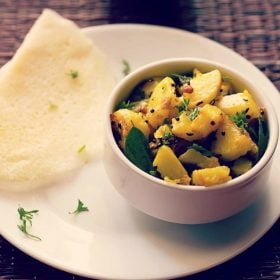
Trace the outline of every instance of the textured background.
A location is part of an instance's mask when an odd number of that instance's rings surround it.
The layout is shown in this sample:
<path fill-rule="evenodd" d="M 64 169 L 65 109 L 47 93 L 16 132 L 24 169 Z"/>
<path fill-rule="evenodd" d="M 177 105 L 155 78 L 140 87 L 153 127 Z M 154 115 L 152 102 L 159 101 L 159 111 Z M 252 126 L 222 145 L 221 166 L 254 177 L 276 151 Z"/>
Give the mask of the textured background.
<path fill-rule="evenodd" d="M 26 33 L 44 7 L 52 8 L 64 16 L 75 21 L 81 27 L 112 23 L 148 23 L 176 27 L 203 35 L 227 46 L 247 58 L 267 75 L 279 90 L 280 86 L 280 0 L 247 0 L 243 1 L 215 0 L 172 1 L 168 0 L 157 1 L 149 0 L 112 0 L 96 1 L 76 0 L 64 1 L 52 0 L 10 1 L 0 0 L 0 66 L 6 63 L 11 57 L 22 41 Z M 280 221 L 278 221 L 269 232 L 256 244 L 241 255 L 226 263 L 210 270 L 187 278 L 193 280 L 213 279 L 218 280 L 255 280 L 259 279 L 268 280 L 280 279 Z M 6 241 L 0 235 L 0 279 L 82 279 L 82 278 L 62 272 L 41 263 L 25 255 Z"/>

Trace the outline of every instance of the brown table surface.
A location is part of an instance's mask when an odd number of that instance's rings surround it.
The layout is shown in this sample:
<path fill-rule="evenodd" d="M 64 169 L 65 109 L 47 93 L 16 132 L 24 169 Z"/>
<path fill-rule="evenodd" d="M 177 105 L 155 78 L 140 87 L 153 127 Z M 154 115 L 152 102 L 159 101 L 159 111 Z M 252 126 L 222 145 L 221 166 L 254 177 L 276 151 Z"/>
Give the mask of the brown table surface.
<path fill-rule="evenodd" d="M 228 0 L 211 0 L 207 1 L 199 0 L 188 1 L 154 0 L 105 0 L 101 1 L 95 0 L 48 0 L 0 0 L 0 66 L 6 63 L 12 56 L 24 37 L 31 25 L 45 7 L 52 8 L 64 16 L 75 21 L 81 27 L 113 23 L 144 23 L 176 27 L 203 35 L 229 47 L 245 57 L 263 71 L 279 90 L 280 86 L 280 0 L 238 0 L 234 1 Z M 188 277 L 192 280 L 205 279 L 225 280 L 236 279 L 250 280 L 263 279 L 267 280 L 280 279 L 280 219 L 266 234 L 262 239 L 242 254 L 223 264 L 204 272 Z M 0 236 L 0 279 L 84 279 L 79 276 L 75 276 L 48 266 L 24 254 Z"/>

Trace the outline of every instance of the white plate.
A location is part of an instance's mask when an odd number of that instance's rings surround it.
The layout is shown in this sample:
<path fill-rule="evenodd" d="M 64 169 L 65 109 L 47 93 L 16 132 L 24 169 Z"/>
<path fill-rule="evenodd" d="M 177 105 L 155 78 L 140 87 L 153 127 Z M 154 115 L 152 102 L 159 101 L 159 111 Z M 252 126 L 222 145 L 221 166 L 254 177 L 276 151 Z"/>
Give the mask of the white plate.
<path fill-rule="evenodd" d="M 172 278 L 195 273 L 222 263 L 245 250 L 265 234 L 279 217 L 280 211 L 280 189 L 277 185 L 277 180 L 280 170 L 279 161 L 280 153 L 278 145 L 272 168 L 271 175 L 266 185 L 265 195 L 245 211 L 229 219 L 216 223 L 192 226 L 178 225 L 160 221 L 138 212 L 128 205 L 116 192 L 108 180 L 104 171 L 101 157 L 85 168 L 81 172 L 66 183 L 27 195 L 12 195 L 0 194 L 0 231 L 3 236 L 22 251 L 47 264 L 72 273 L 95 278 L 126 279 L 147 279 Z M 126 59 L 134 69 L 148 62 L 169 57 L 192 56 L 211 59 L 233 66 L 258 85 L 279 109 L 280 99 L 276 88 L 257 68 L 234 52 L 212 41 L 191 33 L 168 28 L 143 25 L 106 25 L 84 29 L 86 34 L 108 55 L 113 71 L 118 79 L 122 78 L 122 60 Z M 42 241 L 35 241 L 27 238 L 17 229 L 18 219 L 17 209 L 19 205 L 27 209 L 39 209 L 39 215 L 33 219 L 32 233 L 41 237 Z M 90 212 L 75 216 L 67 213 L 75 208 L 78 197 L 90 208 Z"/>

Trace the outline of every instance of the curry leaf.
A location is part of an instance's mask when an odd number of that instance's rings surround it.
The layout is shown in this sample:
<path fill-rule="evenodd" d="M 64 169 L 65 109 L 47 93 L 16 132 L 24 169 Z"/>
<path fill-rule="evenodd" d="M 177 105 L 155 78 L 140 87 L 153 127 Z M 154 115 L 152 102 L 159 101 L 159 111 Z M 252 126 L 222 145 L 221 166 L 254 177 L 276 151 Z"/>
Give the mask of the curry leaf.
<path fill-rule="evenodd" d="M 248 126 L 248 121 L 246 117 L 246 112 L 244 111 L 240 112 L 238 112 L 234 115 L 230 116 L 230 118 L 239 128 L 243 130 L 247 130 Z"/>
<path fill-rule="evenodd" d="M 143 170 L 143 171 L 148 172 L 153 169 L 152 161 L 150 156 L 151 152 L 149 148 L 148 142 L 145 136 L 142 132 L 142 131 L 135 127 L 133 127 L 130 131 L 126 138 L 125 143 L 125 149 L 124 151 L 128 159 L 138 167 Z"/>
<path fill-rule="evenodd" d="M 209 157 L 213 156 L 213 155 L 212 151 L 209 150 L 198 144 L 194 143 L 192 145 L 187 148 L 189 149 L 193 149 L 199 152 L 203 155 Z"/>
<path fill-rule="evenodd" d="M 195 107 L 195 108 L 191 110 L 189 116 L 188 114 L 188 118 L 192 121 L 199 115 L 199 111 L 198 107 Z"/>
<path fill-rule="evenodd" d="M 182 84 L 189 83 L 192 78 L 190 76 L 174 73 L 170 75 L 172 76 L 171 77 L 174 79 L 178 80 L 180 84 Z"/>
<path fill-rule="evenodd" d="M 258 147 L 259 149 L 258 154 L 258 158 L 261 158 L 265 151 L 267 146 L 268 140 L 268 134 L 265 120 L 263 118 L 259 117 L 258 120 L 258 126 L 259 124 L 258 131 Z"/>

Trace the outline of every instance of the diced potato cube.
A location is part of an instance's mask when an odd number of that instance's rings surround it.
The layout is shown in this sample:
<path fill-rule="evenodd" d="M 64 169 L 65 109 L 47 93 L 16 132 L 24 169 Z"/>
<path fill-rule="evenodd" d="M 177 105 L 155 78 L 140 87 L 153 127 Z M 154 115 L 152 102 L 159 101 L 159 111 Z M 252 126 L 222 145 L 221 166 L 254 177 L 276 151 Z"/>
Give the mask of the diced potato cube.
<path fill-rule="evenodd" d="M 218 129 L 218 128 L 221 124 L 222 123 L 224 114 L 223 113 L 218 107 L 208 104 L 207 104 L 201 108 L 197 117 L 192 121 L 191 126 L 192 129 L 195 134 L 199 133 L 202 137 L 203 138 L 207 136 L 212 132 Z"/>
<path fill-rule="evenodd" d="M 166 134 L 172 133 L 171 130 L 171 128 L 166 124 L 165 124 L 161 126 L 155 131 L 154 136 L 157 139 L 164 138 Z"/>
<path fill-rule="evenodd" d="M 166 177 L 172 180 L 175 180 L 184 178 L 185 182 L 189 183 L 190 179 L 188 174 L 187 172 L 170 147 L 164 145 L 159 148 L 159 149 L 153 162 L 153 166 L 155 166 L 157 170 L 161 175 L 162 179 Z"/>
<path fill-rule="evenodd" d="M 152 94 L 148 102 L 147 107 L 147 112 L 146 117 L 149 123 L 153 128 L 157 128 L 159 126 L 163 124 L 164 120 L 168 118 L 170 119 L 175 116 L 178 112 L 177 106 L 178 102 L 175 92 L 175 83 L 170 77 L 166 77 L 158 83 L 154 89 Z"/>
<path fill-rule="evenodd" d="M 198 170 L 194 170 L 192 174 L 192 183 L 195 185 L 206 186 L 210 186 L 224 183 L 230 180 L 231 180 L 230 171 L 230 169 L 226 166 L 219 166 L 217 167 L 200 169 Z"/>
<path fill-rule="evenodd" d="M 211 150 L 216 154 L 221 155 L 224 160 L 231 161 L 236 159 L 244 155 L 251 150 L 255 149 L 255 144 L 252 140 L 250 136 L 246 131 L 242 130 L 235 125 L 235 123 L 230 120 L 229 117 L 225 116 L 223 124 L 219 128 L 216 133 L 216 140 L 213 140 Z"/>
<path fill-rule="evenodd" d="M 222 81 L 219 92 L 219 95 L 225 96 L 224 95 L 232 94 L 233 92 L 233 87 L 231 83 L 227 81 Z"/>
<path fill-rule="evenodd" d="M 193 77 L 196 78 L 202 75 L 203 74 L 199 69 L 195 68 L 193 70 Z"/>
<path fill-rule="evenodd" d="M 234 163 L 231 169 L 232 169 L 233 173 L 237 176 L 241 175 L 245 173 L 251 169 L 253 165 L 252 161 L 248 160 L 250 159 L 242 158 L 238 158 Z"/>
<path fill-rule="evenodd" d="M 144 93 L 146 98 L 149 98 L 152 94 L 156 86 L 162 79 L 161 77 L 157 77 L 150 79 L 145 82 L 141 87 L 141 88 Z"/>
<path fill-rule="evenodd" d="M 195 75 L 197 76 L 190 80 L 190 85 L 193 89 L 192 93 L 184 93 L 184 97 L 187 99 L 190 99 L 189 106 L 189 108 L 193 108 L 197 106 L 202 105 L 208 104 L 213 100 L 215 99 L 219 92 L 220 87 L 221 85 L 222 79 L 220 71 L 216 69 L 216 70 L 211 71 L 200 75 Z"/>
<path fill-rule="evenodd" d="M 192 123 L 191 121 L 185 113 L 183 113 L 178 117 L 180 118 L 173 118 L 172 121 L 172 133 L 176 136 L 183 139 L 190 141 L 191 141 L 203 138 L 202 137 L 202 135 L 200 133 L 196 132 L 194 132 L 191 124 Z"/>
<path fill-rule="evenodd" d="M 187 115 L 183 113 L 177 118 L 172 120 L 172 133 L 176 136 L 183 139 L 190 141 L 201 139 L 207 136 L 212 132 L 218 129 L 218 127 L 222 124 L 224 115 L 222 111 L 218 107 L 208 104 L 199 109 L 199 113 L 195 119 L 191 121 Z"/>
<path fill-rule="evenodd" d="M 171 183 L 176 184 L 188 185 L 190 183 L 190 179 L 188 175 L 184 175 L 182 178 L 178 179 L 170 179 L 170 178 L 166 176 L 165 178 L 164 176 L 164 181 Z"/>
<path fill-rule="evenodd" d="M 234 115 L 238 112 L 245 112 L 249 119 L 250 118 L 258 118 L 260 114 L 260 109 L 254 100 L 251 94 L 246 90 L 244 90 L 244 92 L 228 95 L 222 97 L 217 101 L 215 105 L 219 107 L 222 111 L 228 115 Z"/>
<path fill-rule="evenodd" d="M 150 128 L 148 124 L 146 122 L 142 114 L 126 109 L 120 109 L 111 114 L 111 118 L 113 129 L 119 134 L 121 138 L 121 142 L 120 143 L 123 148 L 125 138 L 128 134 L 132 127 L 134 126 L 142 131 L 144 135 L 148 138 L 150 133 Z"/>
<path fill-rule="evenodd" d="M 220 166 L 218 158 L 214 157 L 215 156 L 209 157 L 205 156 L 198 151 L 194 149 L 188 149 L 186 152 L 179 156 L 179 159 L 182 163 L 187 164 L 194 164 L 201 168 L 208 168 Z"/>

